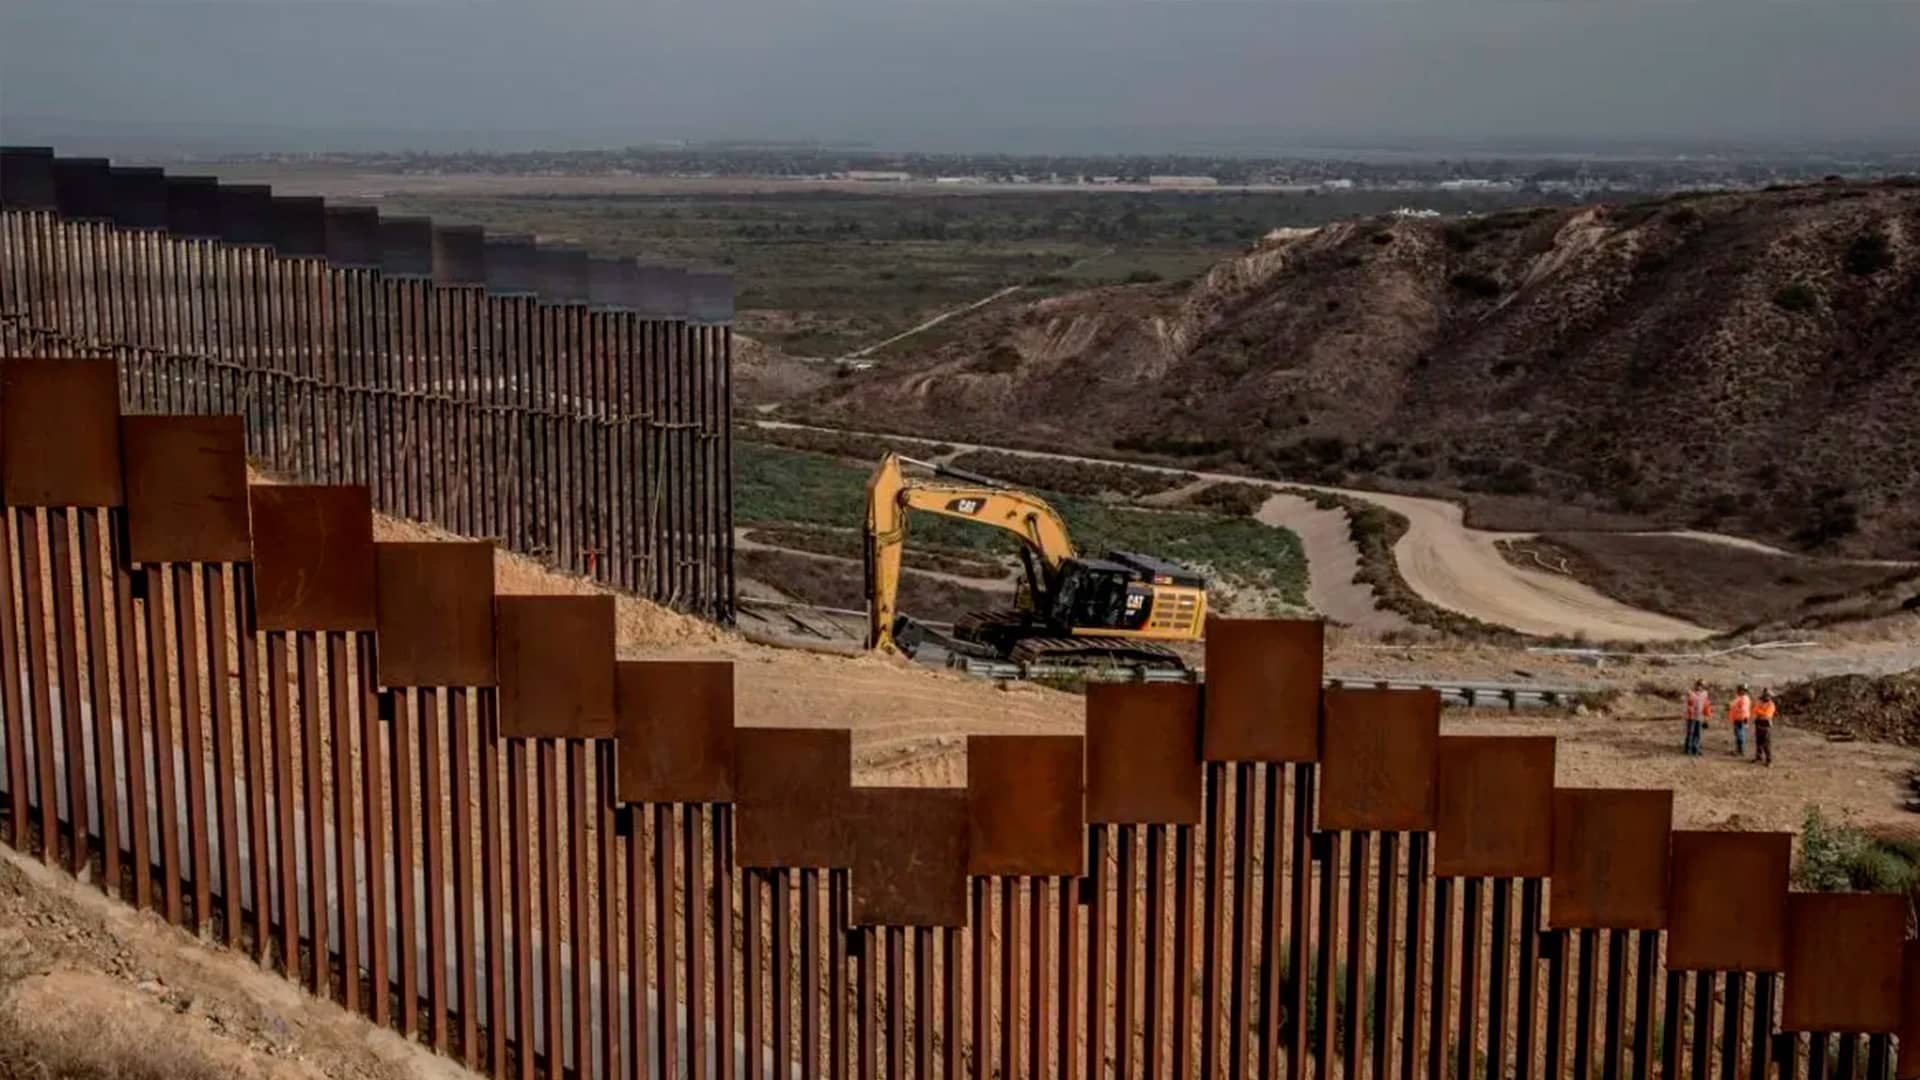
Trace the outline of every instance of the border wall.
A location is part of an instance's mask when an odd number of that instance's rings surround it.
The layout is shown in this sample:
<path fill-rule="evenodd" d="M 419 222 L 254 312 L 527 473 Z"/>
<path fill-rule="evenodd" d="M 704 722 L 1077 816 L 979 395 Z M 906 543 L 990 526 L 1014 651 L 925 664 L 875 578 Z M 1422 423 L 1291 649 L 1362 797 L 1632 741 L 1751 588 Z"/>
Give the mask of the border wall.
<path fill-rule="evenodd" d="M 275 196 L 270 189 L 13 147 L 0 151 L 0 356 L 100 356 L 119 362 L 122 399 L 131 411 L 240 415 L 250 456 L 282 478 L 365 485 L 380 511 L 498 542 L 564 569 L 725 623 L 733 620 L 731 405 L 732 280 L 727 276 L 589 255 L 585 250 L 302 197 Z"/>

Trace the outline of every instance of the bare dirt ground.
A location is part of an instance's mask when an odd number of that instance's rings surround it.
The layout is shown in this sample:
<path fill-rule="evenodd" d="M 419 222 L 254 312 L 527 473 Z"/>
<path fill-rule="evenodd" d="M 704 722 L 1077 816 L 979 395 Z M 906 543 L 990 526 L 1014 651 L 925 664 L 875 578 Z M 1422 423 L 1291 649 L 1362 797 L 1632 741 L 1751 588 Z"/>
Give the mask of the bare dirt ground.
<path fill-rule="evenodd" d="M 7 848 L 0 848 L 0 1077 L 88 1080 L 318 1080 L 448 1080 L 467 1075 L 450 1062 L 301 991 L 296 985 L 253 965 L 241 954 L 200 942 L 149 913 L 140 913 Z"/>

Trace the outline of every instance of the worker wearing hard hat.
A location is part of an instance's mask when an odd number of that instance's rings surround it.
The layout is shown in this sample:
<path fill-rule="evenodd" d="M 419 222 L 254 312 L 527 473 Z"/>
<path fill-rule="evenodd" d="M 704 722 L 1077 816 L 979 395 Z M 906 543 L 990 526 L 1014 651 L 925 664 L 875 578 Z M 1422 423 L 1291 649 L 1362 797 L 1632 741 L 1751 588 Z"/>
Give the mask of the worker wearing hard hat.
<path fill-rule="evenodd" d="M 1771 768 L 1773 761 L 1771 745 L 1771 730 L 1776 714 L 1776 704 L 1770 689 L 1763 689 L 1760 699 L 1754 708 L 1755 746 L 1754 762 Z"/>
<path fill-rule="evenodd" d="M 1745 756 L 1745 738 L 1748 724 L 1752 720 L 1754 705 L 1747 684 L 1740 684 L 1737 689 L 1737 693 L 1728 705 L 1727 716 L 1733 731 L 1735 747 L 1733 752 L 1735 756 Z"/>

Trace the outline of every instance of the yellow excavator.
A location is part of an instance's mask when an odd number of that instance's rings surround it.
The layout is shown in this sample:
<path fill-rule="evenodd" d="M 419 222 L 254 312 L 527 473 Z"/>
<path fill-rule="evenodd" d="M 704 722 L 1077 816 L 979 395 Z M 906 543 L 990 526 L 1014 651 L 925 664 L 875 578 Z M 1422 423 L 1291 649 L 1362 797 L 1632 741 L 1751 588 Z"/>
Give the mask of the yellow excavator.
<path fill-rule="evenodd" d="M 911 459 L 887 452 L 868 482 L 865 558 L 870 648 L 911 655 L 930 638 L 957 655 L 1037 666 L 1124 667 L 1185 670 L 1181 656 L 1160 642 L 1200 639 L 1206 615 L 1205 578 L 1191 570 L 1147 555 L 1114 551 L 1099 559 L 1078 556 L 1061 515 L 1044 500 L 977 473 Z M 909 516 L 918 511 L 1001 529 L 1019 540 L 1024 573 L 1012 610 L 970 614 L 956 621 L 949 636 L 899 614 L 896 605 Z M 907 464 L 931 475 L 907 477 Z"/>

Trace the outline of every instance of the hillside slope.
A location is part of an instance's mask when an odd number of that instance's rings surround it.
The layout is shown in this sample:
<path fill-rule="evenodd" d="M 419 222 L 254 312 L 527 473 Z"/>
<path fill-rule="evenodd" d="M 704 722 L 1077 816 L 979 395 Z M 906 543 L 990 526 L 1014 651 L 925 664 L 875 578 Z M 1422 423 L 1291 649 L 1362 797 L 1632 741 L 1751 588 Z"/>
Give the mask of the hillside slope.
<path fill-rule="evenodd" d="M 1609 524 L 1708 525 L 1805 549 L 1899 558 L 1920 552 L 1920 183 L 1887 182 L 1678 197 L 1627 206 L 1519 211 L 1455 222 L 1384 217 L 1282 235 L 1217 266 L 1193 286 L 1123 286 L 983 309 L 949 328 L 928 352 L 840 379 L 791 403 L 793 412 L 819 421 L 952 438 L 1164 458 L 1298 479 L 1472 495 L 1476 520 L 1491 527 L 1604 527 Z"/>

